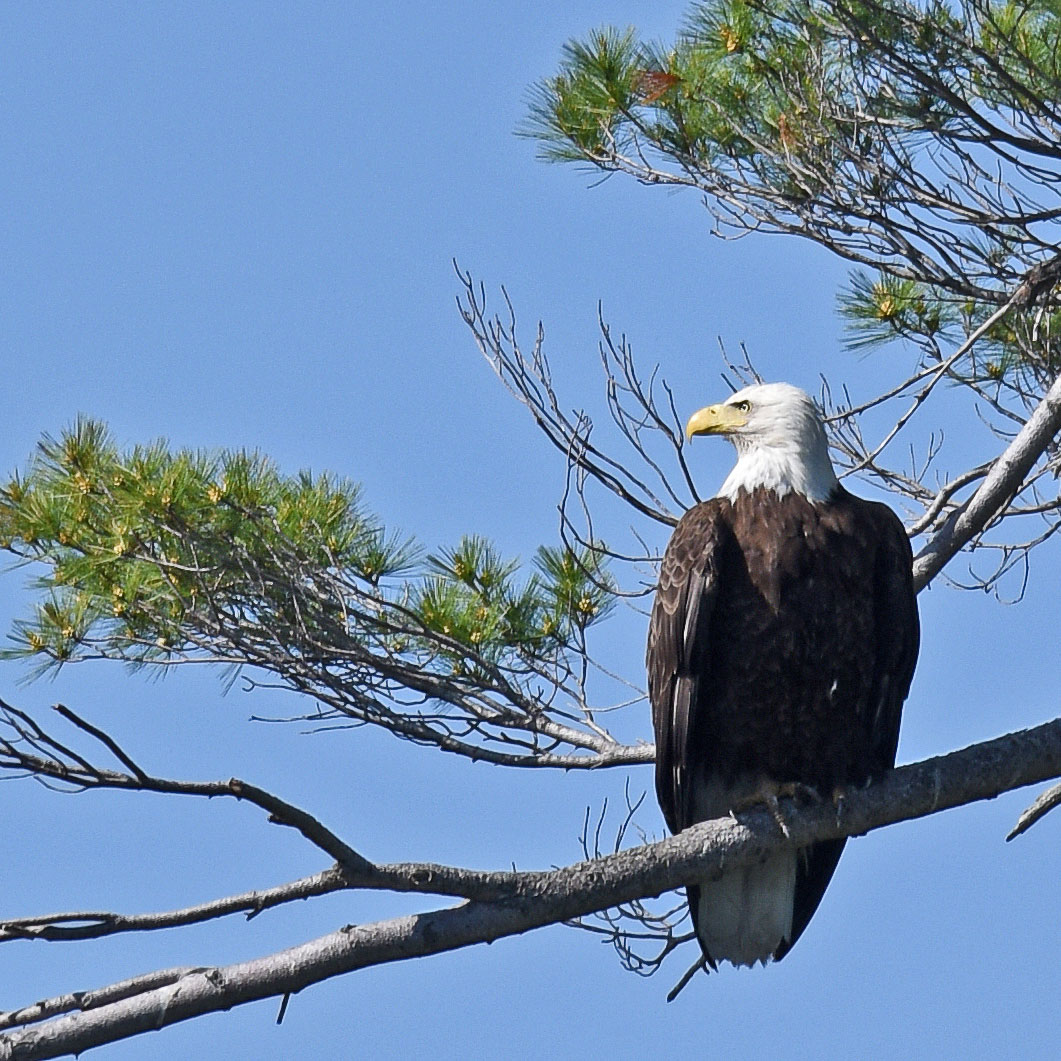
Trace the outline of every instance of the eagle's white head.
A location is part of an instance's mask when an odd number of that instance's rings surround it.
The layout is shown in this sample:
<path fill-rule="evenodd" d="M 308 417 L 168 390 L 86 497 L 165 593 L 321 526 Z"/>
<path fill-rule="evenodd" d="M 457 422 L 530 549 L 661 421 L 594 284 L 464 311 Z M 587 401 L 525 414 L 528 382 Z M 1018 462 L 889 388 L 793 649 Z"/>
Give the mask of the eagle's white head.
<path fill-rule="evenodd" d="M 809 395 L 797 387 L 782 382 L 749 386 L 731 396 L 724 402 L 701 409 L 690 418 L 686 427 L 687 438 L 703 434 L 723 435 L 733 443 L 737 451 L 737 462 L 717 494 L 733 500 L 741 489 L 750 491 L 760 486 L 774 491 L 781 496 L 793 490 L 813 501 L 825 501 L 839 485 L 828 454 L 828 444 L 818 409 Z"/>

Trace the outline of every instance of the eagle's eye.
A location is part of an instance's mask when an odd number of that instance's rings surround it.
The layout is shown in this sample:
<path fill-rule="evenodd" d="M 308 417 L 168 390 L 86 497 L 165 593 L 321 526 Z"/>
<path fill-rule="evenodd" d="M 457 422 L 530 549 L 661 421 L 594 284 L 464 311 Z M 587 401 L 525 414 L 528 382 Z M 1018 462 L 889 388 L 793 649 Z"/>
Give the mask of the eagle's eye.
<path fill-rule="evenodd" d="M 734 408 L 743 413 L 747 413 L 750 409 L 750 402 L 746 400 L 735 403 Z"/>

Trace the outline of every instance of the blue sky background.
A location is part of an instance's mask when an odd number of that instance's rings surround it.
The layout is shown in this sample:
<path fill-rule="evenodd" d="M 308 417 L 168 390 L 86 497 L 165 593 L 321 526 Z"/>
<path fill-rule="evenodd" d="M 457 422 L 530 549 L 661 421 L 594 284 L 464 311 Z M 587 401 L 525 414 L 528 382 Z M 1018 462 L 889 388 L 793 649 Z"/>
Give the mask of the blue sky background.
<path fill-rule="evenodd" d="M 166 435 L 175 445 L 261 448 L 288 470 L 325 468 L 364 482 L 368 502 L 389 522 L 434 548 L 473 530 L 524 556 L 554 536 L 563 467 L 481 361 L 454 307 L 453 257 L 494 290 L 506 284 L 529 338 L 542 317 L 557 378 L 571 403 L 598 409 L 596 305 L 632 341 L 644 367 L 660 361 L 684 412 L 722 396 L 716 340 L 747 345 L 762 372 L 813 388 L 821 371 L 863 397 L 910 365 L 901 349 L 859 358 L 843 353 L 834 295 L 846 269 L 822 251 L 786 238 L 715 241 L 696 195 L 666 193 L 536 163 L 534 144 L 516 137 L 531 82 L 554 71 L 563 41 L 607 21 L 670 37 L 686 5 L 577 0 L 567 4 L 11 4 L 0 7 L 0 466 L 21 467 L 43 431 L 56 432 L 81 412 L 105 419 L 127 444 Z M 682 1051 L 781 1057 L 1055 1056 L 1061 815 L 1008 846 L 1001 841 L 1033 791 L 853 840 L 817 917 L 793 954 L 777 967 L 698 978 L 672 1006 L 663 1001 L 685 960 L 647 982 L 623 972 L 607 947 L 565 928 L 332 980 L 294 998 L 279 1029 L 273 1000 L 187 1023 L 91 1055 L 118 1058 L 257 1057 L 667 1056 Z M 188 778 L 244 777 L 308 808 L 369 857 L 532 869 L 575 861 L 584 809 L 621 796 L 623 776 L 518 772 L 467 763 L 366 730 L 317 735 L 247 721 L 250 714 L 299 708 L 279 694 L 222 693 L 219 675 L 201 670 L 154 682 L 107 665 L 72 667 L 54 681 L 23 685 L 26 667 L 0 665 L 0 696 L 38 712 L 59 699 L 111 732 L 150 770 Z M 325 857 L 248 806 L 117 794 L 56 795 L 27 780 L 0 785 L 5 856 L 0 862 L 0 917 L 67 909 L 158 910 L 281 882 L 325 867 Z M 921 596 L 924 648 L 904 725 L 899 759 L 910 761 L 1056 716 L 1056 547 L 1038 553 L 1027 599 L 1015 608 L 939 585 Z M 294 944 L 346 924 L 442 905 L 410 897 L 346 895 L 192 929 L 69 945 L 10 943 L 0 948 L 0 1009 L 168 966 L 234 962 Z M 643 620 L 627 615 L 609 628 L 607 654 L 636 678 L 642 671 Z M 949 395 L 955 467 L 984 458 L 991 440 Z M 692 454 L 704 493 L 722 481 L 732 453 L 708 441 Z M 24 572 L 4 575 L 0 617 L 6 624 L 27 605 Z M 630 715 L 630 732 L 649 737 L 647 706 Z M 641 823 L 661 836 L 664 827 L 653 805 Z M 635 791 L 652 787 L 649 769 L 634 773 Z"/>

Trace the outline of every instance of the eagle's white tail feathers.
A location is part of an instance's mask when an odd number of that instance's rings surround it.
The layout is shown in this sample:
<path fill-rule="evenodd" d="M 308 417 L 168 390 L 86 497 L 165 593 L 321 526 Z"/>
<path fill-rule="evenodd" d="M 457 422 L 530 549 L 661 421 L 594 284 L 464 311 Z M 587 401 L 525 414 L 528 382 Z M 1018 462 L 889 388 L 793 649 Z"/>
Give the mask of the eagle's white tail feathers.
<path fill-rule="evenodd" d="M 697 919 L 698 933 L 706 951 L 715 961 L 726 960 L 735 965 L 753 966 L 758 961 L 767 962 L 783 940 L 791 940 L 798 852 L 790 849 L 778 852 L 762 863 L 727 870 L 719 880 L 701 883 Z M 747 773 L 724 784 L 717 776 L 702 776 L 694 790 L 694 814 L 697 821 L 720 818 L 732 813 L 732 808 L 757 800 L 771 788 L 769 778 Z"/>
<path fill-rule="evenodd" d="M 700 938 L 706 950 L 715 961 L 726 960 L 735 965 L 753 966 L 758 961 L 767 962 L 782 941 L 791 938 L 797 863 L 797 851 L 780 851 L 762 863 L 728 870 L 719 880 L 701 884 L 697 922 Z"/>

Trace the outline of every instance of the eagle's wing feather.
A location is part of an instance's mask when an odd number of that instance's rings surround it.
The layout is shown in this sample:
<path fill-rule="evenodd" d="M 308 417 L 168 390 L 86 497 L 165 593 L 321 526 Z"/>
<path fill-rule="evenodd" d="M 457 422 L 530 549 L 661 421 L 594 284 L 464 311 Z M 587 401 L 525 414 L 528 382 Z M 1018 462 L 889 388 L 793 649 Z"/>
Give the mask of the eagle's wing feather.
<path fill-rule="evenodd" d="M 880 544 L 875 572 L 877 651 L 874 671 L 876 678 L 872 699 L 873 715 L 870 720 L 870 737 L 872 749 L 871 776 L 877 777 L 894 765 L 898 741 L 902 707 L 908 693 L 917 661 L 920 633 L 918 611 L 912 581 L 912 551 L 906 531 L 898 517 L 886 506 L 874 503 L 873 512 L 878 526 L 877 533 Z"/>
<path fill-rule="evenodd" d="M 679 523 L 664 554 L 650 625 L 646 661 L 656 743 L 656 786 L 658 799 L 669 828 L 675 833 L 693 823 L 690 752 L 697 756 L 696 768 L 702 768 L 702 757 L 706 749 L 695 747 L 690 737 L 697 724 L 700 680 L 709 670 L 710 639 L 709 634 L 710 619 L 719 590 L 718 552 L 724 535 L 729 531 L 720 517 L 720 504 L 709 500 L 688 511 Z"/>

